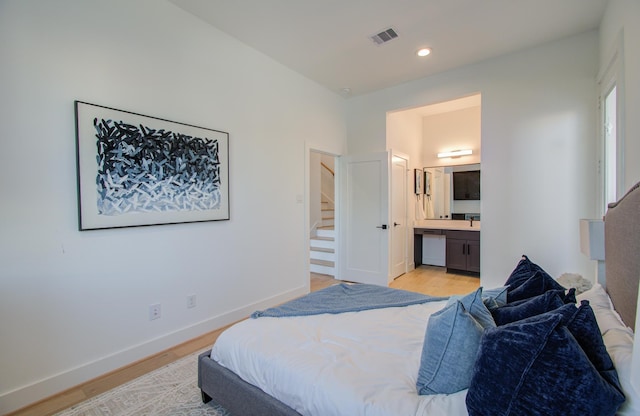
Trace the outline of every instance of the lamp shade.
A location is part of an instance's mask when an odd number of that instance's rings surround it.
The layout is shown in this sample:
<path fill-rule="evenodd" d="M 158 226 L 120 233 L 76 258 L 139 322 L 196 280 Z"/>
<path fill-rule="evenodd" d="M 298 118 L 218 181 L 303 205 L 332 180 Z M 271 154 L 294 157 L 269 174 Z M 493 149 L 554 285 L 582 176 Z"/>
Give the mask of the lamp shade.
<path fill-rule="evenodd" d="M 586 219 L 580 219 L 580 244 L 581 252 L 592 260 L 605 260 L 604 237 L 604 220 Z"/>

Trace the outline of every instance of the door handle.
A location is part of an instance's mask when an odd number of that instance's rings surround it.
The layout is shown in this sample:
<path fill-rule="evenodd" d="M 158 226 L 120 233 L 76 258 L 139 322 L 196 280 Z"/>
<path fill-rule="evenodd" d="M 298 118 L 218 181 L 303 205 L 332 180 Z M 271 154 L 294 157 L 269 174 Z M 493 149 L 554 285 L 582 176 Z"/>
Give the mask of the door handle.
<path fill-rule="evenodd" d="M 387 229 L 387 225 L 385 224 L 384 224 L 380 226 L 376 226 L 376 228 L 385 229 Z"/>
<path fill-rule="evenodd" d="M 401 224 L 394 222 L 394 227 L 401 225 Z"/>

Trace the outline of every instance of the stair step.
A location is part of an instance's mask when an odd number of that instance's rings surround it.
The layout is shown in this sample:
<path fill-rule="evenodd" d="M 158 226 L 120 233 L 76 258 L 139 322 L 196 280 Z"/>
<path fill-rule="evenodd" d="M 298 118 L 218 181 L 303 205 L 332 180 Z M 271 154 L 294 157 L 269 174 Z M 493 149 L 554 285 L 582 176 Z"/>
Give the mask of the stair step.
<path fill-rule="evenodd" d="M 329 226 L 325 227 L 321 227 L 316 230 L 317 236 L 316 238 L 327 238 L 336 240 L 335 239 L 335 231 L 332 226 Z"/>
<path fill-rule="evenodd" d="M 310 262 L 311 264 L 316 265 L 324 266 L 329 267 L 333 267 L 335 266 L 335 262 L 334 261 L 326 260 L 315 259 L 311 259 Z"/>
<path fill-rule="evenodd" d="M 335 253 L 335 251 L 333 248 L 321 247 L 317 247 L 311 246 L 310 249 L 312 251 L 320 252 L 325 253 Z"/>
<path fill-rule="evenodd" d="M 330 267 L 321 265 L 311 264 L 310 265 L 310 272 L 315 273 L 322 274 L 335 277 L 336 273 L 335 272 L 335 267 Z"/>
<path fill-rule="evenodd" d="M 327 261 L 334 262 L 335 260 L 335 254 L 333 250 L 327 251 L 321 251 L 317 249 L 312 249 L 310 252 L 310 258 L 312 261 L 316 260 L 323 261 Z"/>
<path fill-rule="evenodd" d="M 335 241 L 331 239 L 326 239 L 322 240 L 318 239 L 312 239 L 310 242 L 310 246 L 312 249 L 316 248 L 333 249 L 335 246 Z"/>
<path fill-rule="evenodd" d="M 322 219 L 333 219 L 335 218 L 334 211 L 332 210 L 324 210 L 326 211 L 322 211 L 321 216 Z"/>

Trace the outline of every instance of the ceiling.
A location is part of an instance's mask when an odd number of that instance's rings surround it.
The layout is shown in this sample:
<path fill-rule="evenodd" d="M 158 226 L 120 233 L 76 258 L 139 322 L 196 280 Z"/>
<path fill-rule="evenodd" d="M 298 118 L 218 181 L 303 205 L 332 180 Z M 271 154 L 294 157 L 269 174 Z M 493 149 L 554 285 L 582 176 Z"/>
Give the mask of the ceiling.
<path fill-rule="evenodd" d="M 608 0 L 322 0 L 168 0 L 176 5 L 295 71 L 333 91 L 348 97 L 364 94 L 515 51 L 597 28 L 604 12 Z M 378 46 L 369 37 L 392 27 L 399 37 Z M 419 59 L 414 52 L 424 46 L 432 48 L 432 55 Z"/>

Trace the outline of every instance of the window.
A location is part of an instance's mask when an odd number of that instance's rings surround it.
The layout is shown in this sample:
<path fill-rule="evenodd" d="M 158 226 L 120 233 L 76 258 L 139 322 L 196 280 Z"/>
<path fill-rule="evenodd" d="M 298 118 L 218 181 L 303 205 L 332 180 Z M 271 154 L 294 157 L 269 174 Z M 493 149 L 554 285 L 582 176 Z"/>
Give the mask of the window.
<path fill-rule="evenodd" d="M 617 201 L 621 196 L 624 186 L 623 174 L 624 170 L 623 146 L 624 128 L 624 84 L 623 61 L 623 34 L 621 31 L 614 46 L 610 59 L 606 61 L 598 77 L 600 96 L 600 107 L 599 162 L 599 198 L 598 209 L 600 216 L 605 214 L 609 203 Z"/>

